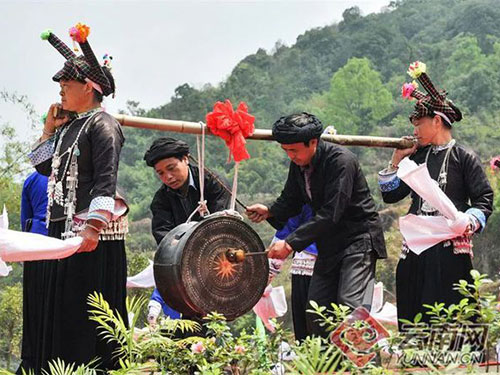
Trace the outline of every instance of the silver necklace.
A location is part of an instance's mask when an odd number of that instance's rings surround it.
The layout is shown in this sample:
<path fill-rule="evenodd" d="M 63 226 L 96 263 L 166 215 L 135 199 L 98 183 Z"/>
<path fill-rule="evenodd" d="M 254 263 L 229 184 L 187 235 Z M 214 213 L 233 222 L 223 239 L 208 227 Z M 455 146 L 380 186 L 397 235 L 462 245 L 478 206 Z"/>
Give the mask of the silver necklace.
<path fill-rule="evenodd" d="M 78 159 L 80 152 L 78 145 L 79 138 L 88 125 L 91 119 L 104 109 L 99 107 L 79 115 L 62 129 L 52 159 L 52 170 L 48 182 L 47 193 L 48 199 L 46 221 L 47 228 L 50 222 L 51 210 L 54 202 L 63 207 L 66 216 L 65 229 L 61 236 L 62 239 L 70 238 L 75 236 L 73 229 L 73 217 L 76 212 L 76 191 L 78 184 Z M 80 129 L 73 143 L 61 154 L 60 151 L 63 140 L 68 130 L 75 120 L 79 119 L 88 117 Z M 62 158 L 68 155 L 60 181 L 58 176 Z M 64 197 L 63 181 L 65 181 L 67 194 Z"/>

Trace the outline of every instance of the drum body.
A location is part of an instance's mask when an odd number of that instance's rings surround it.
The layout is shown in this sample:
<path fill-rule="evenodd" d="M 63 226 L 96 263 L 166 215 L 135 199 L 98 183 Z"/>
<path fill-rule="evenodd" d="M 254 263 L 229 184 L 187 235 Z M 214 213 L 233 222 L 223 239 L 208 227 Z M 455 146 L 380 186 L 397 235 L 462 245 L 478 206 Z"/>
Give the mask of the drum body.
<path fill-rule="evenodd" d="M 250 310 L 260 299 L 267 284 L 269 269 L 267 256 L 249 256 L 241 263 L 230 263 L 225 256 L 228 249 L 241 249 L 247 252 L 264 252 L 264 246 L 258 234 L 248 225 L 238 218 L 227 216 L 216 216 L 201 221 L 182 224 L 170 231 L 158 246 L 154 262 L 154 274 L 157 288 L 163 298 L 169 306 L 180 312 L 186 317 L 201 317 L 213 311 L 223 314 L 229 320 L 233 320 Z"/>

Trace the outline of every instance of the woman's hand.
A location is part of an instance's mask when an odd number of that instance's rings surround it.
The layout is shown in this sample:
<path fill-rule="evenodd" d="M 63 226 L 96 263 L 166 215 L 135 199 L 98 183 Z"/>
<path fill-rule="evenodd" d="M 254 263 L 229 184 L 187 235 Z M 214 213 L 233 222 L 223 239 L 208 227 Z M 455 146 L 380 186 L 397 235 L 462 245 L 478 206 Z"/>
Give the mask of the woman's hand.
<path fill-rule="evenodd" d="M 77 252 L 79 253 L 84 252 L 91 252 L 95 250 L 98 244 L 99 238 L 99 232 L 93 228 L 88 226 L 86 226 L 83 231 L 78 234 L 80 235 L 83 239 L 82 243 L 79 248 Z"/>
<path fill-rule="evenodd" d="M 43 132 L 41 140 L 44 140 L 49 138 L 55 134 L 56 129 L 68 121 L 69 119 L 68 115 L 64 115 L 64 116 L 60 118 L 56 118 L 54 115 L 57 108 L 62 109 L 61 103 L 53 103 L 49 108 L 46 119 L 44 125 Z"/>

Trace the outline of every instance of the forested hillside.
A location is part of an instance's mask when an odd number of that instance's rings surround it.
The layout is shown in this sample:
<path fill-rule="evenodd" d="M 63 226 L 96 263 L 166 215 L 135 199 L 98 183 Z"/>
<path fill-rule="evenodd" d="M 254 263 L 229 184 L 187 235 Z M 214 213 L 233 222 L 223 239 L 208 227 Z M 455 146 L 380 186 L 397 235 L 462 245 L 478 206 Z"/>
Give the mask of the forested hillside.
<path fill-rule="evenodd" d="M 210 84 L 198 89 L 186 84 L 178 87 L 168 104 L 148 110 L 142 109 L 139 102 L 129 102 L 128 113 L 150 117 L 202 121 L 217 100 L 230 99 L 235 106 L 239 101 L 245 101 L 256 118 L 256 127 L 268 129 L 279 116 L 305 110 L 317 114 L 326 125 L 334 125 L 340 134 L 362 134 L 400 136 L 411 134 L 412 128 L 407 117 L 412 105 L 400 99 L 401 84 L 411 79 L 405 74 L 410 61 L 421 60 L 427 64 L 429 74 L 438 86 L 447 90 L 451 99 L 461 108 L 465 115 L 454 131 L 458 141 L 476 150 L 485 163 L 500 151 L 500 23 L 500 0 L 448 0 L 442 1 L 418 0 L 414 1 L 393 1 L 381 13 L 362 16 L 357 7 L 345 9 L 342 22 L 325 27 L 313 29 L 298 37 L 294 46 L 277 44 L 271 52 L 260 49 L 240 62 L 225 81 L 215 87 Z M 147 232 L 150 200 L 160 184 L 141 158 L 152 140 L 165 134 L 147 130 L 125 129 L 127 140 L 123 154 L 120 175 L 120 184 L 132 204 L 131 217 L 138 224 L 132 227 L 135 234 L 129 242 L 134 249 L 144 249 L 154 245 Z M 242 163 L 239 174 L 239 191 L 243 200 L 249 202 L 272 199 L 280 192 L 287 172 L 287 161 L 283 152 L 273 142 L 249 141 L 249 147 L 252 158 Z M 376 172 L 389 161 L 391 150 L 356 148 L 358 155 L 380 209 L 384 210 L 376 184 Z M 227 163 L 227 152 L 222 140 L 208 137 L 207 166 L 231 179 L 232 165 Z M 492 259 L 487 266 L 482 254 L 497 249 L 482 248 L 478 239 L 476 261 L 490 272 L 497 272 L 500 262 Z M 272 231 L 263 224 L 256 227 L 267 241 Z M 195 148 L 195 136 L 173 135 L 186 140 Z M 482 237 L 487 244 L 494 233 L 487 231 Z M 394 233 L 395 244 L 400 239 Z"/>

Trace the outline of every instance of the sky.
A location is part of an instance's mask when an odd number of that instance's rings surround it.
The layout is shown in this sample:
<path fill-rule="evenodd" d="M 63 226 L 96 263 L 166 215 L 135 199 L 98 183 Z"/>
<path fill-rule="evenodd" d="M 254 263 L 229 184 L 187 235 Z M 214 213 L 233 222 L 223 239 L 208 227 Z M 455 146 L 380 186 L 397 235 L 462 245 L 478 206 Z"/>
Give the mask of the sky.
<path fill-rule="evenodd" d="M 142 108 L 148 109 L 167 103 L 178 86 L 187 83 L 199 88 L 208 83 L 215 85 L 226 79 L 239 61 L 260 48 L 271 51 L 278 41 L 290 46 L 294 44 L 298 36 L 312 28 L 325 26 L 341 20 L 343 11 L 351 6 L 359 6 L 363 15 L 380 11 L 390 0 L 278 1 L 215 1 L 112 1 L 108 0 L 90 1 L 46 1 L 0 0 L 0 40 L 2 47 L 0 62 L 0 91 L 26 97 L 40 115 L 46 112 L 51 103 L 58 101 L 58 84 L 51 80 L 52 75 L 63 66 L 64 59 L 49 43 L 40 39 L 40 33 L 49 28 L 71 47 L 72 43 L 67 32 L 70 26 L 82 21 L 91 28 L 89 42 L 98 58 L 107 53 L 113 56 L 112 70 L 117 86 L 116 98 L 105 100 L 105 107 L 111 114 L 125 108 L 128 100 L 139 101 Z M 7 122 L 15 126 L 20 140 L 32 139 L 41 129 L 33 130 L 20 105 L 15 105 L 0 99 L 0 124 Z M 0 145 L 5 141 L 0 138 Z"/>

